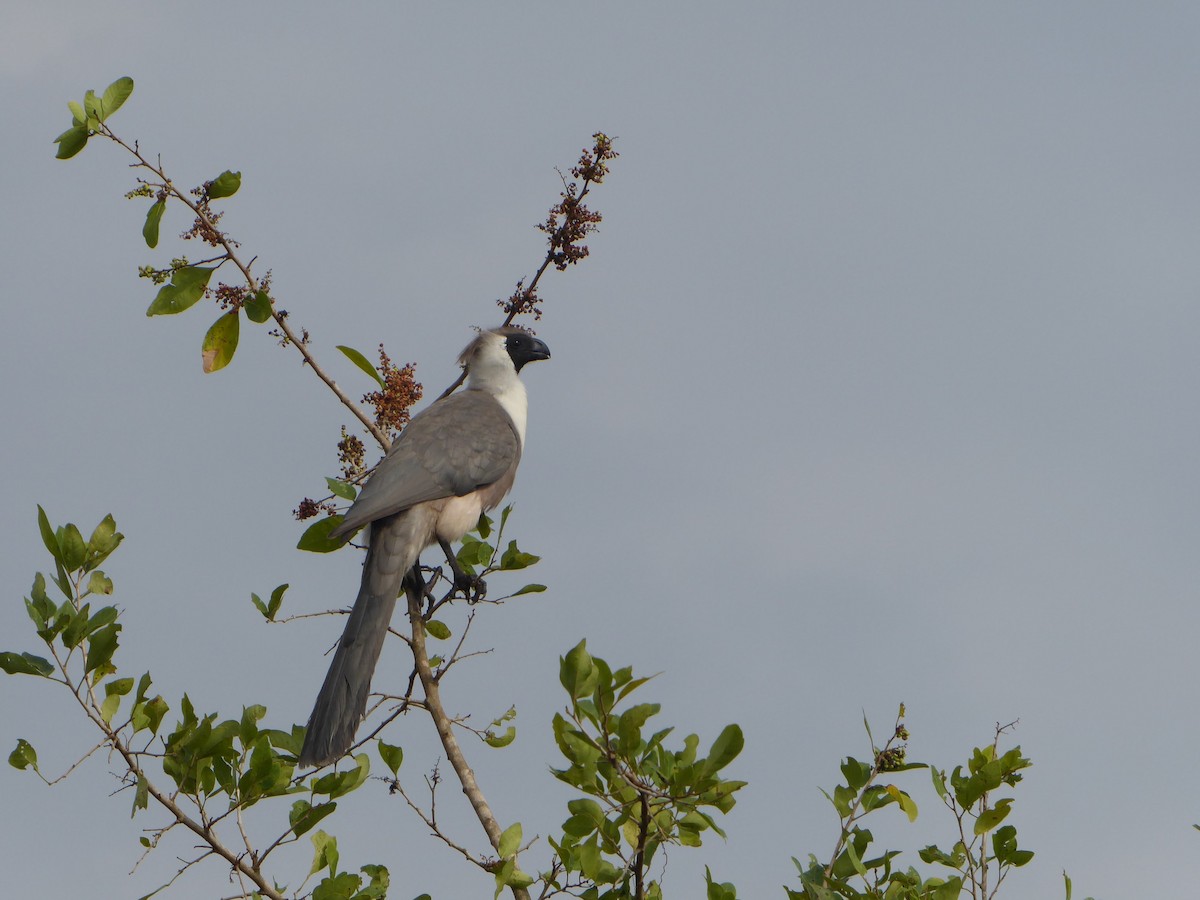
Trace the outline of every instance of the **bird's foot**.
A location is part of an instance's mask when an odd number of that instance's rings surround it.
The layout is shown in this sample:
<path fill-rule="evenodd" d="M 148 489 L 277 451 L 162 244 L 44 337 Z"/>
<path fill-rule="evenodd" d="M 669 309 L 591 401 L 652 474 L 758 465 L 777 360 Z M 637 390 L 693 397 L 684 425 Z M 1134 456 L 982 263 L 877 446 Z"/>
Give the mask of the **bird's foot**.
<path fill-rule="evenodd" d="M 459 593 L 470 603 L 477 603 L 485 598 L 487 589 L 485 581 L 480 577 L 467 572 L 461 565 L 448 542 L 439 540 L 449 566 L 453 574 L 452 579 L 455 593 Z"/>
<path fill-rule="evenodd" d="M 455 591 L 461 594 L 468 602 L 473 604 L 481 601 L 486 597 L 487 587 L 485 580 L 461 570 L 455 570 L 453 579 Z"/>

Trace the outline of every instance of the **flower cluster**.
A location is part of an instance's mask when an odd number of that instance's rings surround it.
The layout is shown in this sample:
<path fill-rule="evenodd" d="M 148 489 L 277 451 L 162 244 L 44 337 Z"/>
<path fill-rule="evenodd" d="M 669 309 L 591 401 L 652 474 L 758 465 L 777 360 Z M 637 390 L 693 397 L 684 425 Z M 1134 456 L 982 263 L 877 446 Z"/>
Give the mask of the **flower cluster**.
<path fill-rule="evenodd" d="M 349 482 L 356 480 L 365 474 L 365 446 L 360 438 L 348 432 L 345 426 L 341 428 L 341 440 L 337 443 L 338 459 L 342 466 L 343 479 Z"/>
<path fill-rule="evenodd" d="M 331 515 L 338 512 L 337 508 L 331 503 L 327 501 L 321 502 L 305 497 L 293 512 L 293 516 L 298 520 L 302 521 L 316 516 L 322 512 Z"/>
<path fill-rule="evenodd" d="M 412 362 L 400 368 L 392 363 L 382 344 L 379 348 L 380 364 L 378 368 L 384 384 L 380 390 L 363 395 L 363 402 L 375 408 L 375 425 L 392 433 L 398 432 L 410 419 L 410 409 L 421 399 L 423 391 L 422 385 L 414 380 L 415 366 Z"/>

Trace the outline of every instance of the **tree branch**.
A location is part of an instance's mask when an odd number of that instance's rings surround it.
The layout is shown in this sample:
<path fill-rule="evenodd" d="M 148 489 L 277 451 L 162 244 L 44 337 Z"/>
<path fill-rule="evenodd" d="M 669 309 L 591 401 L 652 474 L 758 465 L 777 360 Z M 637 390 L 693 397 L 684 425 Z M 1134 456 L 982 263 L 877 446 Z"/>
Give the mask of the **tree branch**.
<path fill-rule="evenodd" d="M 115 142 L 138 160 L 137 166 L 148 170 L 162 180 L 162 186 L 173 196 L 190 209 L 224 250 L 224 257 L 234 264 L 242 274 L 251 292 L 257 293 L 260 289 L 258 280 L 251 274 L 250 264 L 242 262 L 229 238 L 219 229 L 205 210 L 176 186 L 163 170 L 160 162 L 157 166 L 146 159 L 136 145 L 131 146 L 119 137 L 105 124 L 101 123 L 97 133 Z M 271 316 L 290 344 L 294 346 L 314 373 L 334 394 L 343 405 L 350 411 L 385 450 L 391 445 L 390 438 L 372 419 L 323 369 L 305 344 L 293 331 L 287 321 L 287 317 L 278 310 L 272 297 L 271 302 Z"/>
<path fill-rule="evenodd" d="M 431 668 L 426 648 L 422 603 L 424 596 L 423 578 L 418 567 L 414 567 L 411 577 L 405 579 L 405 590 L 411 627 L 411 646 L 418 676 L 425 694 L 426 707 L 433 720 L 442 745 L 466 796 L 492 846 L 498 853 L 502 831 L 471 769 L 453 732 L 452 722 L 441 702 L 439 684 Z M 530 900 L 526 889 L 513 886 L 511 891 L 518 900 Z"/>

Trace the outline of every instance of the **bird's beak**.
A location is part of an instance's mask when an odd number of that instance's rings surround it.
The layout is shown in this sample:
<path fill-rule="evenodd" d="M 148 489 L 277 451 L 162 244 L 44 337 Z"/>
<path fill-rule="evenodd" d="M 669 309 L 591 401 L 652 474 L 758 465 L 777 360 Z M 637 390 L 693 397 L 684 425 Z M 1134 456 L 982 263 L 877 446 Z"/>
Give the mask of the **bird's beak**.
<path fill-rule="evenodd" d="M 526 364 L 533 361 L 550 359 L 550 350 L 545 343 L 539 339 L 531 336 L 523 336 L 521 340 L 507 350 L 517 372 L 521 371 Z"/>

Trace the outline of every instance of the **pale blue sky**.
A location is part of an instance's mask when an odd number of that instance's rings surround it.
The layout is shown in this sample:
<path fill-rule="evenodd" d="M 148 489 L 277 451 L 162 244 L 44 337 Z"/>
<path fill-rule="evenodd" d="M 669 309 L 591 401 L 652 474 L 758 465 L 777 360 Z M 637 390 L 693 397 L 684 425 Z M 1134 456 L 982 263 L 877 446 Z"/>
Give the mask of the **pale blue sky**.
<path fill-rule="evenodd" d="M 120 199 L 132 182 L 116 149 L 96 144 L 68 164 L 54 160 L 51 139 L 69 124 L 65 102 L 128 73 L 138 89 L 112 123 L 191 185 L 232 167 L 244 175 L 224 223 L 273 276 L 278 296 L 351 392 L 370 386 L 332 347 L 386 345 L 435 391 L 450 381 L 471 325 L 498 322 L 493 302 L 540 261 L 539 221 L 558 191 L 557 176 L 598 128 L 618 137 L 621 157 L 595 199 L 606 218 L 583 267 L 545 282 L 544 337 L 555 358 L 528 370 L 531 416 L 513 526 L 551 590 L 483 615 L 475 642 L 496 652 L 460 670 L 446 701 L 485 720 L 517 703 L 520 739 L 505 753 L 476 748 L 472 759 L 500 817 L 543 835 L 563 820 L 568 793 L 548 778 L 558 656 L 583 636 L 607 660 L 663 673 L 647 690 L 667 721 L 710 740 L 730 720 L 744 726 L 748 748 L 730 772 L 751 782 L 725 825 L 730 840 L 671 854 L 666 886 L 673 897 L 700 896 L 703 863 L 754 899 L 796 884 L 790 856 L 830 852 L 836 821 L 816 787 L 834 784 L 841 755 L 866 755 L 861 711 L 884 733 L 899 702 L 908 703 L 912 757 L 951 767 L 1007 720 L 1033 762 L 1012 819 L 1036 859 L 1004 886 L 1008 898 L 1060 896 L 1064 867 L 1082 897 L 1182 896 L 1200 877 L 1200 790 L 1189 774 L 1200 738 L 1196 723 L 1198 363 L 1200 9 L 1189 3 L 817 4 L 506 5 L 19 3 L 0 11 L 3 106 L 0 237 L 6 278 L 3 368 L 8 525 L 0 556 L 2 649 L 29 649 L 21 595 L 45 563 L 33 510 L 88 527 L 111 511 L 128 540 L 109 567 L 125 612 L 124 657 L 175 699 L 185 688 L 203 711 L 266 702 L 276 724 L 305 718 L 338 626 L 327 620 L 269 629 L 246 600 L 287 580 L 293 612 L 349 603 L 356 586 L 358 559 L 297 554 L 290 510 L 330 473 L 341 408 L 262 332 L 248 332 L 230 370 L 202 377 L 198 349 L 213 312 L 147 320 L 151 290 L 134 268 L 170 257 L 183 218 L 168 218 L 157 254 L 139 242 L 144 203 Z M 185 840 L 128 877 L 148 815 L 133 820 L 102 760 L 51 790 L 12 769 L 0 775 L 9 893 L 139 897 L 168 877 Z M 388 863 L 396 896 L 490 897 L 490 884 L 429 839 L 403 806 L 371 787 L 332 822 L 347 864 Z M 31 739 L 49 773 L 64 769 L 93 739 L 61 696 L 30 680 L 0 679 L 0 751 Z M 874 829 L 893 846 L 915 847 L 950 834 L 923 776 L 912 779 L 920 823 Z M 439 754 L 415 717 L 395 730 L 412 780 Z M 215 866 L 175 887 L 184 900 L 229 893 Z M 447 818 L 464 841 L 483 847 L 468 818 Z M 379 677 L 402 677 L 396 652 Z"/>

